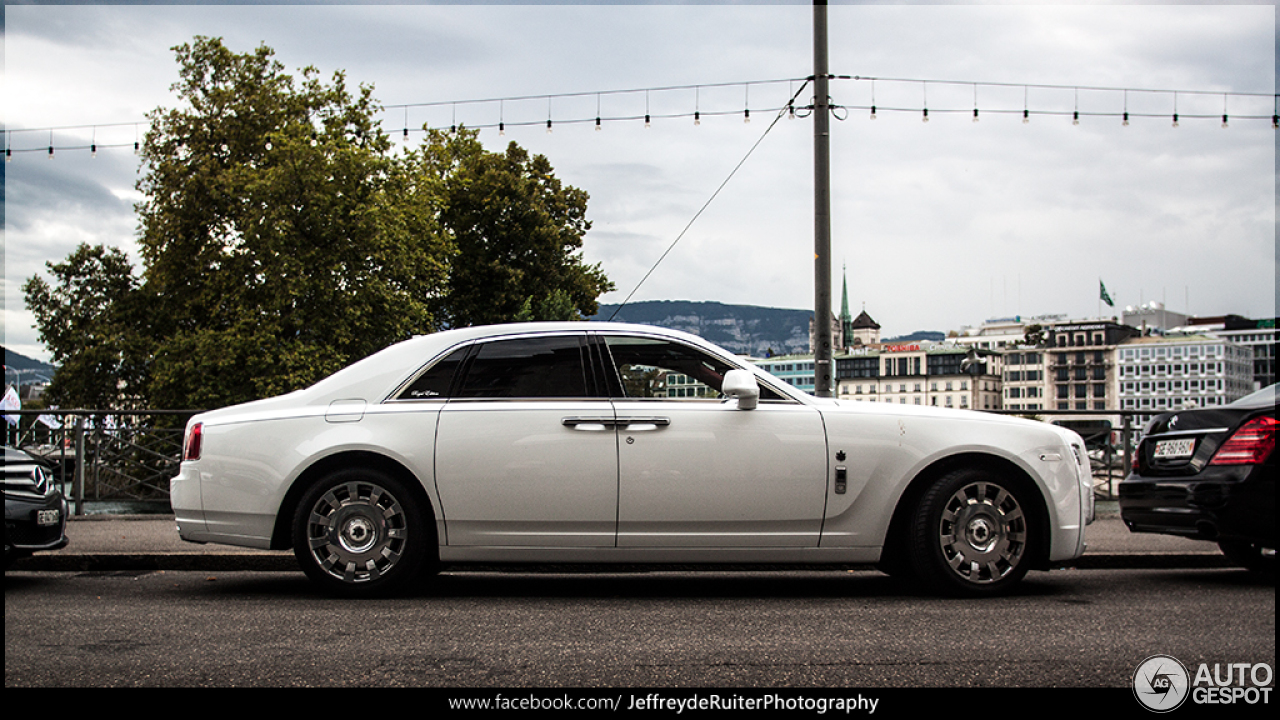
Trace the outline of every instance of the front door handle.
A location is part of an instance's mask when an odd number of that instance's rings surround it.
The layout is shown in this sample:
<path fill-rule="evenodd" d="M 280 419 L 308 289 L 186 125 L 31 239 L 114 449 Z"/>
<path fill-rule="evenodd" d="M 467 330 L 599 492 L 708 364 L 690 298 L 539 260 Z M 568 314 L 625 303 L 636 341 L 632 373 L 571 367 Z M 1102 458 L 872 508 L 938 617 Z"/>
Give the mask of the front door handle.
<path fill-rule="evenodd" d="M 618 425 L 633 431 L 644 431 L 653 430 L 670 425 L 670 418 L 656 416 L 642 417 L 638 416 L 636 417 L 626 417 L 617 419 Z"/>

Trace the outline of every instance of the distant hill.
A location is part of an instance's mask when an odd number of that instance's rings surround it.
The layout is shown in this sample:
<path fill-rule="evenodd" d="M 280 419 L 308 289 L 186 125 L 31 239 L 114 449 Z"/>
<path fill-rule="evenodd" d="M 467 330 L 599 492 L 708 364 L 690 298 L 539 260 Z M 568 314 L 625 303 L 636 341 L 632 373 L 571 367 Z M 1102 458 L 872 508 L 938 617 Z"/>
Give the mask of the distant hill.
<path fill-rule="evenodd" d="M 896 343 L 919 342 L 923 341 L 940 342 L 944 341 L 946 337 L 945 333 L 936 331 L 918 331 L 905 335 L 892 338 L 884 338 L 882 342 L 891 343 Z"/>
<path fill-rule="evenodd" d="M 696 335 L 736 353 L 761 357 L 768 355 L 805 354 L 809 352 L 809 321 L 813 311 L 694 301 L 644 301 L 626 305 L 614 320 L 676 329 Z M 946 337 L 942 332 L 920 331 L 898 338 L 886 338 L 885 342 L 940 341 Z M 590 320 L 608 320 L 618 305 L 601 305 L 599 313 Z"/>
<path fill-rule="evenodd" d="M 763 357 L 771 351 L 775 355 L 809 352 L 809 321 L 812 311 L 693 301 L 642 301 L 626 305 L 613 320 L 676 329 L 696 335 L 738 354 Z M 609 320 L 618 305 L 600 305 L 600 312 L 590 320 Z"/>
<path fill-rule="evenodd" d="M 56 370 L 55 366 L 33 359 L 12 351 L 6 347 L 4 351 L 5 383 L 13 383 L 18 377 L 9 370 L 30 371 L 36 372 L 21 372 L 21 379 L 23 383 L 28 383 L 38 379 L 50 380 Z"/>

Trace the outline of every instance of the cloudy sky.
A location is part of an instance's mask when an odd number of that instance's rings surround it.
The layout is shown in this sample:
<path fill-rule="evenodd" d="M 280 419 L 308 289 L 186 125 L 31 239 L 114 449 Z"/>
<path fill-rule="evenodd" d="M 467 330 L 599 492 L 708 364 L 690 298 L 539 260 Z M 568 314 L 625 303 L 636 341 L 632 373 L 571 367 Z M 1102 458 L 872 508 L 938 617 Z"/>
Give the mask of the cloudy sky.
<path fill-rule="evenodd" d="M 6 5 L 4 19 L 4 122 L 12 159 L 5 164 L 4 335 L 10 349 L 46 359 L 19 288 L 82 242 L 135 247 L 138 159 L 130 150 L 148 110 L 177 103 L 169 87 L 178 78 L 172 47 L 197 35 L 218 36 L 237 52 L 268 44 L 290 71 L 309 65 L 372 85 L 386 112 L 383 126 L 399 143 L 404 127 L 471 125 L 495 151 L 511 140 L 550 159 L 561 179 L 590 193 L 586 260 L 601 263 L 619 289 L 601 300 L 617 303 L 627 296 L 735 169 L 742 165 L 634 297 L 810 308 L 813 302 L 813 120 L 772 118 L 812 71 L 812 7 L 800 3 L 663 5 Z M 1120 308 L 1158 299 L 1175 311 L 1267 317 L 1276 314 L 1275 74 L 1276 18 L 1274 5 L 906 5 L 834 3 L 829 10 L 830 71 L 851 78 L 832 82 L 832 246 L 838 304 L 841 265 L 845 265 L 855 314 L 862 303 L 889 336 L 920 330 L 953 330 L 1001 315 L 1097 315 L 1099 279 Z"/>

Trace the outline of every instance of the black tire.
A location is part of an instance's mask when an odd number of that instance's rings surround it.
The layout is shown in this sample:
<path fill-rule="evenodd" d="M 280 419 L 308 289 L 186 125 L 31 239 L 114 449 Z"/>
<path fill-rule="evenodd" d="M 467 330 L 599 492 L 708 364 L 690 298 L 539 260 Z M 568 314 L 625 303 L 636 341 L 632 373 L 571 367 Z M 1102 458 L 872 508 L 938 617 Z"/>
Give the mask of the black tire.
<path fill-rule="evenodd" d="M 1269 550 L 1262 545 L 1241 540 L 1221 540 L 1218 544 L 1222 552 L 1232 563 L 1256 572 L 1275 572 L 1276 564 L 1274 548 Z"/>
<path fill-rule="evenodd" d="M 1033 543 L 1038 528 L 1019 487 L 994 472 L 976 468 L 962 468 L 944 475 L 924 493 L 914 511 L 907 541 L 908 556 L 916 577 L 931 591 L 949 595 L 976 597 L 1000 594 L 1018 583 L 1027 573 L 1033 558 Z"/>
<path fill-rule="evenodd" d="M 294 552 L 304 572 L 329 592 L 346 597 L 386 596 L 402 590 L 426 568 L 435 545 L 434 527 L 414 493 L 399 480 L 376 470 L 361 468 L 349 468 L 334 472 L 313 486 L 304 494 L 295 511 L 292 532 Z"/>

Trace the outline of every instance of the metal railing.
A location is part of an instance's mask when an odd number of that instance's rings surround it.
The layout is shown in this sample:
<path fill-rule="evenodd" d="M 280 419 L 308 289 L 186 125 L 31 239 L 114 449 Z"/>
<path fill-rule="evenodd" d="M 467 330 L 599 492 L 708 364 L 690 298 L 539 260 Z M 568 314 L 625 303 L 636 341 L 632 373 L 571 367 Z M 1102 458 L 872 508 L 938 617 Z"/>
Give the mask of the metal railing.
<path fill-rule="evenodd" d="M 86 500 L 147 500 L 168 502 L 170 479 L 178 474 L 186 419 L 200 411 L 164 410 L 15 410 L 3 414 L 21 417 L 16 426 L 4 422 L 5 445 L 24 449 L 48 463 L 65 490 L 76 514 L 83 514 Z M 1066 411 L 1058 410 L 1022 411 L 998 410 L 983 412 L 1030 417 L 1071 427 L 1084 437 L 1091 468 L 1095 496 L 1100 499 L 1115 499 L 1117 484 L 1127 476 L 1140 429 L 1134 419 L 1151 412 L 1128 410 Z M 41 415 L 53 421 L 51 425 L 40 420 Z"/>
<path fill-rule="evenodd" d="M 169 501 L 169 479 L 177 475 L 181 459 L 185 420 L 199 411 L 144 410 L 132 411 L 106 410 L 5 410 L 4 415 L 19 417 L 17 425 L 4 422 L 5 446 L 21 448 L 49 465 L 72 505 L 74 514 L 82 515 L 86 500 Z"/>

